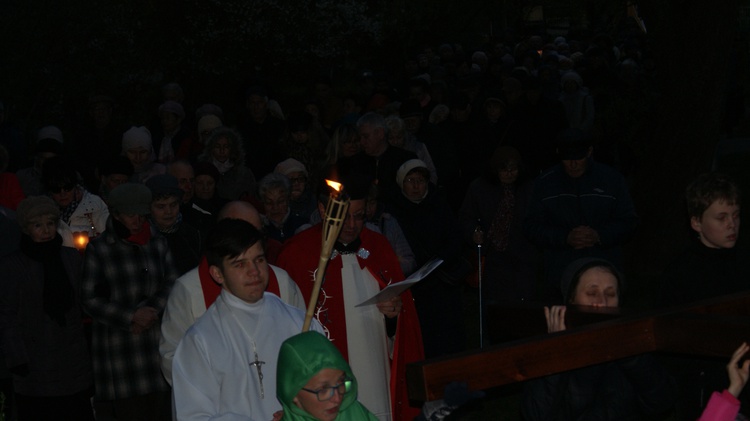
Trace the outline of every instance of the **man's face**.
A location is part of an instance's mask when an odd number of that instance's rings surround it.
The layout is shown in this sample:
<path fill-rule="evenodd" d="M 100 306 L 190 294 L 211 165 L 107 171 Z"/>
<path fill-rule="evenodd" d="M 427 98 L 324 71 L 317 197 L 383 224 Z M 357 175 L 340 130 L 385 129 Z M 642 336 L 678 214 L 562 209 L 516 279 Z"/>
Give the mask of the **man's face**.
<path fill-rule="evenodd" d="M 347 215 L 342 227 L 339 237 L 340 243 L 348 244 L 356 240 L 359 236 L 365 224 L 365 219 L 366 215 L 365 210 L 365 201 L 363 198 L 358 200 L 351 200 Z"/>
<path fill-rule="evenodd" d="M 691 217 L 691 226 L 695 231 L 699 233 L 700 240 L 706 247 L 713 248 L 733 248 L 736 243 L 740 226 L 740 207 L 736 204 L 729 204 L 725 201 L 721 200 L 717 200 L 710 205 L 704 212 L 701 218 Z"/>
<path fill-rule="evenodd" d="M 192 199 L 194 190 L 193 186 L 194 182 L 194 173 L 192 166 L 179 164 L 176 164 L 172 166 L 171 165 L 169 173 L 177 179 L 179 188 L 185 193 L 181 199 L 182 203 L 187 203 Z"/>
<path fill-rule="evenodd" d="M 365 124 L 360 127 L 358 131 L 360 136 L 360 142 L 365 153 L 370 156 L 377 157 L 386 149 L 386 142 L 384 130 L 382 127 L 375 128 L 368 124 Z"/>
<path fill-rule="evenodd" d="M 234 258 L 224 256 L 221 266 L 210 266 L 209 270 L 212 278 L 231 294 L 248 303 L 255 303 L 261 299 L 268 284 L 269 274 L 268 265 L 263 248 L 260 242 L 256 243 Z"/>
<path fill-rule="evenodd" d="M 160 230 L 164 230 L 170 228 L 176 221 L 179 214 L 180 200 L 175 196 L 171 196 L 169 197 L 155 200 L 150 204 L 151 217 Z"/>
<path fill-rule="evenodd" d="M 131 235 L 135 235 L 141 231 L 144 225 L 145 219 L 145 215 L 136 214 L 132 214 L 116 213 L 112 216 L 124 225 L 129 231 Z"/>
<path fill-rule="evenodd" d="M 562 160 L 563 167 L 565 172 L 569 177 L 573 178 L 577 178 L 582 176 L 585 172 L 588 166 L 588 158 L 590 157 L 592 150 L 590 147 L 585 157 L 581 159 L 571 160 Z"/>

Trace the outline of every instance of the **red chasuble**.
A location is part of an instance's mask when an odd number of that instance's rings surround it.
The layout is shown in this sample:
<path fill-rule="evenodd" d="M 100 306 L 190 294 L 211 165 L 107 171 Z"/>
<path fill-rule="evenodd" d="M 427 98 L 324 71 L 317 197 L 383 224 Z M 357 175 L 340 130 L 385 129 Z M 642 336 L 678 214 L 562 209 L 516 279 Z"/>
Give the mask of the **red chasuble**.
<path fill-rule="evenodd" d="M 416 312 L 411 294 L 408 290 L 402 294 L 403 308 L 398 318 L 390 381 L 393 420 L 410 421 L 419 414 L 420 409 L 409 407 L 405 376 L 405 365 L 411 362 L 423 360 L 424 356 L 421 333 Z M 276 264 L 286 270 L 299 287 L 306 302 L 309 302 L 314 282 L 314 273 L 317 268 L 320 256 L 322 229 L 322 224 L 318 224 L 297 234 L 285 242 Z M 333 258 L 328 265 L 322 289 L 316 310 L 316 318 L 321 322 L 329 337 L 348 361 L 347 340 L 343 291 L 341 273 L 342 264 L 340 258 Z M 385 237 L 365 227 L 360 234 L 361 248 L 370 252 L 366 259 L 359 254 L 357 259 L 361 269 L 367 267 L 383 289 L 389 281 L 398 282 L 404 279 L 397 257 Z"/>

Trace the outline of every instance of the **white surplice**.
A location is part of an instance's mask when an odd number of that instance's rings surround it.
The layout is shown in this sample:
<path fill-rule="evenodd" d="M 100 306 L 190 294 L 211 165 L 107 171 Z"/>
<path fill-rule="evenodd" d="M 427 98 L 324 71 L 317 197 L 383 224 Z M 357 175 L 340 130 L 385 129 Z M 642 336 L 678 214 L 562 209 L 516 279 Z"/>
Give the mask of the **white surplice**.
<path fill-rule="evenodd" d="M 368 269 L 361 269 L 355 254 L 342 254 L 342 273 L 347 339 L 349 363 L 360 387 L 358 400 L 381 421 L 390 421 L 391 411 L 389 382 L 390 376 L 390 348 L 383 320 L 383 314 L 373 305 L 354 307 L 358 304 L 380 292 L 380 286 Z"/>
<path fill-rule="evenodd" d="M 177 348 L 172 366 L 174 402 L 177 420 L 270 421 L 281 406 L 276 398 L 276 367 L 278 354 L 282 341 L 301 332 L 304 319 L 304 311 L 283 303 L 276 295 L 266 292 L 261 300 L 253 304 L 246 303 L 223 289 L 216 301 L 206 312 L 187 332 Z M 262 390 L 257 368 L 251 364 L 255 359 L 255 351 L 262 364 Z M 322 333 L 322 327 L 314 320 L 312 329 Z"/>

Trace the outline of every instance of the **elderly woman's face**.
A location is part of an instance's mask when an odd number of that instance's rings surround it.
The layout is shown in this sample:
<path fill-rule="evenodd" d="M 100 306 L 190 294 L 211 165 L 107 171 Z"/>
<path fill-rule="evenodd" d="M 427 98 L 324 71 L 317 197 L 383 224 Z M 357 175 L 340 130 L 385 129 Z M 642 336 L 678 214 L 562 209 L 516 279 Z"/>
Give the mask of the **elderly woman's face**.
<path fill-rule="evenodd" d="M 151 154 L 149 149 L 144 147 L 137 147 L 126 150 L 126 155 L 128 159 L 129 159 L 135 170 L 135 171 L 139 171 L 143 169 L 143 167 L 151 161 Z"/>
<path fill-rule="evenodd" d="M 112 216 L 124 225 L 129 231 L 132 236 L 138 233 L 143 229 L 145 221 L 145 215 L 133 214 L 116 213 Z"/>
<path fill-rule="evenodd" d="M 405 134 L 403 130 L 393 130 L 389 133 L 388 138 L 388 142 L 393 146 L 399 147 L 403 147 L 403 146 L 405 142 Z"/>
<path fill-rule="evenodd" d="M 428 186 L 428 181 L 421 172 L 416 171 L 412 171 L 404 178 L 402 188 L 404 193 L 407 198 L 413 201 L 418 201 L 425 197 Z"/>
<path fill-rule="evenodd" d="M 281 189 L 273 189 L 266 192 L 265 193 L 262 199 L 265 209 L 265 214 L 268 219 L 276 223 L 282 223 L 286 215 L 289 208 L 289 204 L 287 195 L 285 191 Z"/>
<path fill-rule="evenodd" d="M 608 269 L 600 267 L 592 267 L 584 272 L 580 277 L 572 300 L 572 304 L 593 306 L 598 307 L 619 307 L 619 298 L 618 283 L 617 279 Z"/>
<path fill-rule="evenodd" d="M 296 200 L 303 194 L 306 187 L 307 178 L 304 172 L 300 171 L 294 171 L 287 175 L 291 183 L 291 199 Z"/>
<path fill-rule="evenodd" d="M 195 197 L 205 200 L 210 200 L 214 196 L 216 184 L 214 178 L 209 175 L 202 174 L 195 177 L 194 188 L 194 193 Z"/>
<path fill-rule="evenodd" d="M 229 141 L 226 137 L 222 137 L 216 141 L 214 145 L 212 150 L 212 154 L 213 158 L 222 163 L 226 162 L 229 158 L 230 154 L 230 145 Z"/>
<path fill-rule="evenodd" d="M 44 215 L 31 219 L 26 226 L 26 233 L 29 235 L 33 242 L 40 243 L 50 241 L 55 238 L 58 220 L 52 215 Z"/>

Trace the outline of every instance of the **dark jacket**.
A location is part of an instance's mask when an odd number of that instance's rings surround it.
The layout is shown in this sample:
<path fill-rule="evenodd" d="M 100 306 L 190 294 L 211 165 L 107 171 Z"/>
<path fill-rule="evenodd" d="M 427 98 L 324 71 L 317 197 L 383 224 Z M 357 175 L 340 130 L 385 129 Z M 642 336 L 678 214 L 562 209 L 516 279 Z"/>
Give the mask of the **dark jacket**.
<path fill-rule="evenodd" d="M 522 413 L 525 421 L 643 421 L 656 418 L 671 409 L 676 399 L 676 388 L 675 381 L 651 355 L 646 354 L 609 363 L 601 364 L 570 371 L 530 381 L 525 386 L 522 397 Z"/>
<path fill-rule="evenodd" d="M 524 230 L 531 242 L 544 250 L 545 270 L 549 284 L 557 287 L 563 270 L 570 262 L 583 257 L 599 257 L 610 261 L 621 268 L 621 247 L 629 238 L 636 228 L 638 218 L 624 179 L 617 171 L 603 164 L 598 163 L 590 159 L 586 172 L 578 178 L 571 178 L 565 172 L 561 163 L 541 175 L 536 179 L 528 214 L 524 223 Z M 591 227 L 599 234 L 600 242 L 592 247 L 575 250 L 567 242 L 568 233 L 574 228 L 582 225 Z"/>
<path fill-rule="evenodd" d="M 93 383 L 92 369 L 83 330 L 81 307 L 78 294 L 81 277 L 81 257 L 77 250 L 66 247 L 60 247 L 62 262 L 74 292 L 73 306 L 65 313 L 65 326 L 56 323 L 44 312 L 44 273 L 43 264 L 18 251 L 1 259 L 0 266 L 3 276 L 0 286 L 0 317 L 1 345 L 5 358 L 4 364 L 11 368 L 28 365 L 28 374 L 14 377 L 15 392 L 28 396 L 65 396 L 88 389 Z"/>

